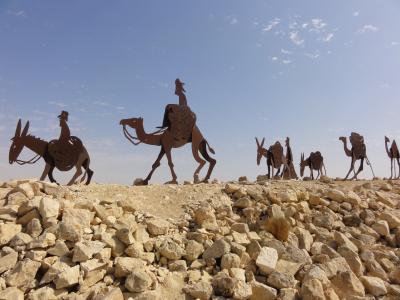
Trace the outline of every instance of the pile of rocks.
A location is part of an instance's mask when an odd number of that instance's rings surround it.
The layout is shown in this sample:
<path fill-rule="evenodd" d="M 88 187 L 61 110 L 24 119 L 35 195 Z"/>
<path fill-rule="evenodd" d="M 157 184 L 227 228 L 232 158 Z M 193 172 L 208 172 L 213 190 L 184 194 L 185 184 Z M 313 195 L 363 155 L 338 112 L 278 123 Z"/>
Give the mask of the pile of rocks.
<path fill-rule="evenodd" d="M 235 183 L 213 185 L 225 193 L 200 203 L 193 201 L 188 204 L 183 218 L 164 220 L 136 210 L 132 203 L 122 197 L 92 200 L 81 196 L 78 187 L 68 188 L 38 181 L 14 181 L 1 184 L 0 193 L 0 299 L 217 299 L 396 299 L 400 299 L 400 183 L 383 181 L 344 183 L 334 182 L 325 178 L 323 182 L 307 182 L 285 181 L 250 183 L 245 180 Z M 212 185 L 201 185 L 205 190 Z"/>

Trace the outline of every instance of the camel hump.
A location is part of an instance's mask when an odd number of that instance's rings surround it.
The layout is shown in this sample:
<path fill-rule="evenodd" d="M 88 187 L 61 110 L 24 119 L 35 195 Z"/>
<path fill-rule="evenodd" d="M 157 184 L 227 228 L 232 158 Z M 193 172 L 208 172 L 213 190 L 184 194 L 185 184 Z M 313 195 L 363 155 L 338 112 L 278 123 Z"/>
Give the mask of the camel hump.
<path fill-rule="evenodd" d="M 175 140 L 185 140 L 190 138 L 192 133 L 193 128 L 196 123 L 196 117 L 195 113 L 191 111 L 190 107 L 186 105 L 169 104 L 167 107 L 169 125 L 168 127 L 172 135 Z"/>
<path fill-rule="evenodd" d="M 79 138 L 75 136 L 71 136 L 66 142 L 57 140 L 50 141 L 48 146 L 48 150 L 53 159 L 54 159 L 55 165 L 60 171 L 68 171 L 73 168 L 76 164 L 79 158 L 79 156 L 83 149 L 83 143 Z"/>
<path fill-rule="evenodd" d="M 350 136 L 350 143 L 354 146 L 364 144 L 364 137 L 361 135 L 355 132 L 352 132 Z"/>

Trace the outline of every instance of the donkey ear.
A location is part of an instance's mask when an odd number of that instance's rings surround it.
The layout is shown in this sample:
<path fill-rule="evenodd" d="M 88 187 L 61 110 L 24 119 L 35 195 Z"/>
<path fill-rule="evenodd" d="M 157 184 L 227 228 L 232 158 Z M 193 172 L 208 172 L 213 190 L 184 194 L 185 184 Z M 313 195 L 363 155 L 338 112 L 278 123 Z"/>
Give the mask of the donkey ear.
<path fill-rule="evenodd" d="M 22 124 L 21 123 L 21 119 L 18 120 L 20 121 L 18 121 L 15 133 L 15 137 L 19 137 L 20 136 Z"/>
<path fill-rule="evenodd" d="M 255 137 L 256 142 L 258 147 L 260 147 L 260 145 L 257 137 Z"/>
<path fill-rule="evenodd" d="M 21 136 L 26 136 L 28 132 L 29 126 L 29 121 L 27 121 L 22 133 Z"/>
<path fill-rule="evenodd" d="M 261 143 L 261 147 L 263 147 L 265 141 L 265 137 L 264 137 Z"/>

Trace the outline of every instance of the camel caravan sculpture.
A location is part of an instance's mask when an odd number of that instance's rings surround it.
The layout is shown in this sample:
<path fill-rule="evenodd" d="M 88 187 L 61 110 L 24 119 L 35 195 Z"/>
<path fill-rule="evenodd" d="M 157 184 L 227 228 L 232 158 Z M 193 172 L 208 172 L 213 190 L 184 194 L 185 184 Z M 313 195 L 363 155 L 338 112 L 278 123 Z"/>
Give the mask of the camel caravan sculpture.
<path fill-rule="evenodd" d="M 367 156 L 366 151 L 366 147 L 363 136 L 355 132 L 352 132 L 349 138 L 352 147 L 350 150 L 347 146 L 347 141 L 346 137 L 338 137 L 343 143 L 345 154 L 351 158 L 351 165 L 349 171 L 344 179 L 345 181 L 353 170 L 354 176 L 350 179 L 357 179 L 357 175 L 363 170 L 363 164 L 365 159 L 368 166 L 369 164 L 374 178 L 375 176 L 372 166 Z M 355 172 L 355 162 L 360 159 L 360 164 L 359 168 L 357 172 Z"/>
<path fill-rule="evenodd" d="M 216 162 L 216 160 L 209 155 L 208 151 L 215 155 L 214 150 L 210 147 L 207 141 L 203 136 L 196 124 L 196 116 L 187 105 L 185 93 L 184 84 L 178 78 L 175 81 L 176 88 L 174 93 L 179 96 L 179 105 L 173 104 L 168 104 L 165 109 L 163 123 L 158 130 L 152 133 L 146 133 L 144 129 L 143 118 L 138 118 L 122 119 L 119 124 L 123 126 L 123 132 L 125 136 L 132 144 L 137 145 L 142 143 L 161 147 L 160 152 L 156 160 L 153 164 L 150 172 L 144 180 L 136 182 L 137 185 L 147 185 L 155 170 L 160 166 L 160 162 L 165 154 L 167 158 L 172 177 L 172 180 L 166 183 L 173 184 L 177 184 L 177 176 L 174 170 L 174 165 L 172 160 L 171 151 L 174 148 L 178 148 L 188 143 L 192 143 L 192 153 L 195 159 L 199 164 L 193 175 L 195 184 L 199 182 L 199 173 L 208 160 L 209 166 L 206 176 L 201 182 L 208 182 Z M 136 132 L 136 136 L 132 136 L 128 131 L 126 127 L 133 128 Z"/>
<path fill-rule="evenodd" d="M 391 174 L 390 179 L 400 179 L 400 153 L 395 140 L 393 140 L 391 145 L 389 149 L 388 147 L 388 143 L 390 142 L 389 138 L 385 135 L 385 148 L 388 156 L 389 156 L 391 163 Z M 398 174 L 396 178 L 396 162 L 397 160 L 398 170 Z"/>
<path fill-rule="evenodd" d="M 70 131 L 67 124 L 68 118 L 68 112 L 63 111 L 58 117 L 60 120 L 61 133 L 59 139 L 48 142 L 28 133 L 29 127 L 29 121 L 27 121 L 21 134 L 22 123 L 20 118 L 17 124 L 16 130 L 9 151 L 9 163 L 12 164 L 15 162 L 21 165 L 29 164 L 33 164 L 43 157 L 46 164 L 40 179 L 43 180 L 48 176 L 51 182 L 59 183 L 53 178 L 53 170 L 56 168 L 61 171 L 70 171 L 74 166 L 77 170 L 67 185 L 73 185 L 82 173 L 82 165 L 85 170 L 85 174 L 81 177 L 80 182 L 84 181 L 87 174 L 87 179 L 85 184 L 89 185 L 94 172 L 89 168 L 90 162 L 90 158 L 88 153 L 81 140 L 75 136 L 70 136 Z M 37 155 L 28 161 L 17 159 L 25 146 Z"/>

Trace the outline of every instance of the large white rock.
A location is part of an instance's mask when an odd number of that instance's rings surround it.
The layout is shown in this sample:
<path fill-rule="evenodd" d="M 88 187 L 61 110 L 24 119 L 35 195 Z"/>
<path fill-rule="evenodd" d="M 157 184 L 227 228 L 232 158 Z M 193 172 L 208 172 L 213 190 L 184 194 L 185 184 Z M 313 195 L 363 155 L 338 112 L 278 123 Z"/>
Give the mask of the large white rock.
<path fill-rule="evenodd" d="M 265 274 L 269 274 L 273 272 L 275 269 L 278 259 L 278 253 L 274 248 L 264 247 L 262 247 L 260 253 L 256 260 L 256 265 L 260 268 L 261 272 Z"/>

